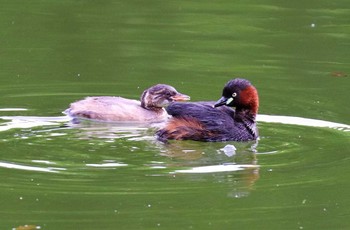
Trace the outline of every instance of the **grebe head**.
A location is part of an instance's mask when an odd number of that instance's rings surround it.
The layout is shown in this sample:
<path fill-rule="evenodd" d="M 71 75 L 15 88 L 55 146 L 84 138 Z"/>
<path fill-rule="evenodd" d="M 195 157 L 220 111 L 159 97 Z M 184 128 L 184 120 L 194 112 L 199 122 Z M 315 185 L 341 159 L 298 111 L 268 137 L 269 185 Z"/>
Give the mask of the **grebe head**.
<path fill-rule="evenodd" d="M 141 106 L 146 109 L 159 108 L 166 107 L 170 102 L 177 101 L 183 101 L 190 100 L 190 96 L 177 92 L 177 91 L 174 87 L 164 84 L 157 84 L 147 89 L 142 93 L 141 98 Z"/>
<path fill-rule="evenodd" d="M 225 86 L 223 90 L 222 97 L 216 102 L 214 106 L 217 107 L 224 105 L 231 107 L 235 107 L 237 111 L 238 110 L 246 109 L 252 113 L 257 115 L 259 104 L 259 100 L 258 93 L 255 87 L 246 79 L 236 78 L 237 79 L 230 80 Z"/>

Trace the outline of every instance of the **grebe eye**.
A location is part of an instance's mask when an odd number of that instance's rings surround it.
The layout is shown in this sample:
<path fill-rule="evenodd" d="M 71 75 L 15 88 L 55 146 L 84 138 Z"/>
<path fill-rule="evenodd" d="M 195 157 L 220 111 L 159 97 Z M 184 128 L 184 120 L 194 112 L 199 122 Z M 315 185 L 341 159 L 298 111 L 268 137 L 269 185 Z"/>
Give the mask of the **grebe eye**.
<path fill-rule="evenodd" d="M 235 91 L 232 95 L 232 97 L 236 97 L 237 95 L 237 93 Z"/>

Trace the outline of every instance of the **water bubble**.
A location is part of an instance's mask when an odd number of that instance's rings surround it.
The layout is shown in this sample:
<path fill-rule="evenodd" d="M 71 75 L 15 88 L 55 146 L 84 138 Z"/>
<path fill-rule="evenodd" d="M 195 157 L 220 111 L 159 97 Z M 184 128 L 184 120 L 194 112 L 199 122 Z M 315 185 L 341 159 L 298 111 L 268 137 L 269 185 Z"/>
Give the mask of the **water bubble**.
<path fill-rule="evenodd" d="M 229 157 L 231 157 L 236 154 L 236 147 L 233 145 L 229 144 L 227 145 L 223 148 L 219 149 L 222 151 Z"/>

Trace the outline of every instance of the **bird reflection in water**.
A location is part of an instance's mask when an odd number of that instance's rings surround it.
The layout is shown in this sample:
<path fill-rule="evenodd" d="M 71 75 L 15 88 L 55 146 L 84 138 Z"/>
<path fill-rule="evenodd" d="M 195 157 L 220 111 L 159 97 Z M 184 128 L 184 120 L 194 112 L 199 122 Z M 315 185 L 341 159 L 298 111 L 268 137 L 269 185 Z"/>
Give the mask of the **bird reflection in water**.
<path fill-rule="evenodd" d="M 168 157 L 172 159 L 172 163 L 166 166 L 170 168 L 177 168 L 170 174 L 177 177 L 179 176 L 186 177 L 194 181 L 213 180 L 214 183 L 224 184 L 229 187 L 227 195 L 233 198 L 239 198 L 248 196 L 253 188 L 255 183 L 259 178 L 259 165 L 257 164 L 256 149 L 259 141 L 243 142 L 204 143 L 193 141 L 183 141 L 181 142 L 175 141 L 163 146 L 161 155 Z"/>

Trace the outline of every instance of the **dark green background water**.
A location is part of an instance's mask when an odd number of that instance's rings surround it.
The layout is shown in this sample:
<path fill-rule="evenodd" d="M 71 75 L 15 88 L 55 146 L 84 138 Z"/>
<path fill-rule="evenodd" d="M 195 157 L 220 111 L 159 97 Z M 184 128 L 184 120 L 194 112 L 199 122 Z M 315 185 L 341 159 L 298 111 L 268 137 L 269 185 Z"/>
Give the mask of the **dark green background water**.
<path fill-rule="evenodd" d="M 258 88 L 261 102 L 259 113 L 303 117 L 350 124 L 349 90 L 350 76 L 350 3 L 344 0 L 326 1 L 155 1 L 27 1 L 2 1 L 0 12 L 0 108 L 25 108 L 27 111 L 0 111 L 0 116 L 35 116 L 35 122 L 42 116 L 58 118 L 69 103 L 88 95 L 116 95 L 137 99 L 143 90 L 153 84 L 166 83 L 191 96 L 193 101 L 219 99 L 223 85 L 230 79 L 239 76 L 248 79 Z M 75 127 L 66 122 L 59 122 L 27 128 L 23 124 L 14 129 L 5 117 L 1 120 L 0 149 L 0 229 L 10 229 L 26 225 L 44 229 L 337 229 L 349 229 L 350 199 L 349 165 L 350 141 L 349 132 L 335 129 L 259 122 L 261 138 L 255 152 L 251 150 L 251 144 L 234 143 L 238 154 L 229 158 L 221 150 L 227 143 L 176 142 L 169 146 L 156 142 L 152 130 L 141 127 L 118 127 L 106 124 L 82 124 Z M 178 172 L 195 167 L 219 165 L 233 163 L 258 166 L 242 170 L 195 174 Z"/>

